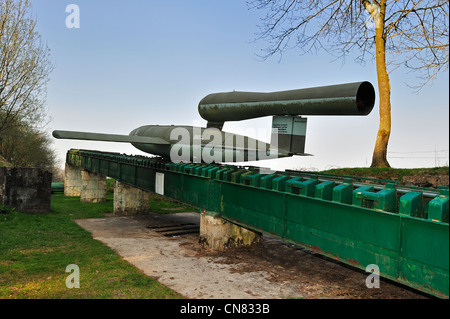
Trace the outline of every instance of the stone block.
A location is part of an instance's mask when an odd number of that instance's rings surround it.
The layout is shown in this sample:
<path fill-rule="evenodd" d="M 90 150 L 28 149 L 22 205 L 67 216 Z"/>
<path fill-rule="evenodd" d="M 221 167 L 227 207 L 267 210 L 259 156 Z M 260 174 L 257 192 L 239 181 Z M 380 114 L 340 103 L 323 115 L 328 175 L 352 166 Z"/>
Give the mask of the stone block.
<path fill-rule="evenodd" d="M 0 202 L 11 207 L 13 207 L 20 212 L 29 213 L 46 213 L 50 212 L 51 194 L 51 189 L 52 173 L 42 169 L 34 168 L 0 167 Z"/>
<path fill-rule="evenodd" d="M 81 202 L 90 203 L 98 203 L 106 201 L 106 177 L 102 175 L 84 170 L 81 170 L 81 191 L 80 198 Z"/>
<path fill-rule="evenodd" d="M 65 165 L 64 192 L 64 195 L 68 197 L 80 197 L 81 195 L 81 168 L 76 166 L 71 165 L 67 163 Z"/>
<path fill-rule="evenodd" d="M 200 236 L 199 241 L 203 247 L 215 250 L 223 250 L 227 248 L 252 245 L 262 241 L 262 236 L 260 233 L 254 232 L 238 225 L 231 223 L 221 218 L 218 214 L 211 212 L 206 212 L 201 214 L 200 221 Z"/>
<path fill-rule="evenodd" d="M 114 190 L 114 214 L 119 215 L 132 215 L 140 213 L 144 213 L 149 212 L 150 208 L 150 193 L 117 181 L 116 180 Z"/>

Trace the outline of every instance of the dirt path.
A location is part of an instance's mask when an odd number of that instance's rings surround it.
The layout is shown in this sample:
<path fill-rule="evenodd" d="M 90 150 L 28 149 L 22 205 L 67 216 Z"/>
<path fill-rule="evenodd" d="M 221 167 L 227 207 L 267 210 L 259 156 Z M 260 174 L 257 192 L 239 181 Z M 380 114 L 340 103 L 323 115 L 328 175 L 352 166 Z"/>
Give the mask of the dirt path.
<path fill-rule="evenodd" d="M 80 226 L 91 232 L 93 237 L 115 250 L 121 257 L 151 277 L 188 298 L 197 299 L 241 299 L 254 298 L 258 299 L 301 298 L 396 298 L 427 298 L 425 296 L 387 281 L 382 281 L 379 289 L 368 289 L 365 284 L 368 273 L 351 269 L 346 266 L 302 249 L 297 248 L 270 237 L 265 237 L 262 244 L 252 247 L 229 250 L 225 252 L 215 252 L 202 249 L 198 243 L 198 234 L 192 233 L 174 237 L 165 237 L 162 226 L 179 225 L 199 225 L 199 213 L 157 214 L 152 214 L 130 217 L 109 217 L 97 219 L 76 220 Z"/>

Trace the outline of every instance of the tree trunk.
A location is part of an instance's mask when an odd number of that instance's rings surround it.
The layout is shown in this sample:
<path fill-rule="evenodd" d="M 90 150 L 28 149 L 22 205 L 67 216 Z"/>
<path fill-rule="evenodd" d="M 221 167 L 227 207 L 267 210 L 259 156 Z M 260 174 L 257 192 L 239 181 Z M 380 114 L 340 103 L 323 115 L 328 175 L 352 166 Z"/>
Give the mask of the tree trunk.
<path fill-rule="evenodd" d="M 373 16 L 376 28 L 376 64 L 378 84 L 379 94 L 379 112 L 380 116 L 379 129 L 377 135 L 376 142 L 373 154 L 371 167 L 390 167 L 390 166 L 387 160 L 387 150 L 391 129 L 391 114 L 390 91 L 391 90 L 389 77 L 386 66 L 385 49 L 386 40 L 384 30 L 385 1 L 381 1 L 378 14 L 372 15 Z"/>

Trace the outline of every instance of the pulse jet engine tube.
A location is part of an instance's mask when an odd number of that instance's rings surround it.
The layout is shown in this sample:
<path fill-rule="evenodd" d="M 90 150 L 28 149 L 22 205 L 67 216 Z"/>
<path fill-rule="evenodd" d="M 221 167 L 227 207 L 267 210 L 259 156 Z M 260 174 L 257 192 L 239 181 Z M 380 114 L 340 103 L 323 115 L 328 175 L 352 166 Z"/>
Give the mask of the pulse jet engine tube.
<path fill-rule="evenodd" d="M 303 115 L 329 115 L 333 116 L 346 115 L 358 115 L 362 116 L 367 115 L 371 112 L 374 106 L 375 98 L 375 90 L 369 81 L 358 82 L 310 88 L 265 93 L 253 92 L 242 92 L 236 91 L 225 93 L 218 93 L 210 94 L 205 97 L 199 102 L 198 111 L 202 118 L 208 121 L 208 126 L 216 126 L 221 127 L 225 121 L 237 121 L 267 116 L 282 115 L 288 115 L 292 116 Z"/>

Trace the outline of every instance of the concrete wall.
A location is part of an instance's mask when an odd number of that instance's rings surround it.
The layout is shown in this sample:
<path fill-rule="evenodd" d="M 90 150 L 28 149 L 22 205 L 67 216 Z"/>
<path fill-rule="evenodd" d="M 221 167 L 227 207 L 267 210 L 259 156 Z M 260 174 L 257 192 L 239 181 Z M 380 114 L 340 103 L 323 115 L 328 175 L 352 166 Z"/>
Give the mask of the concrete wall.
<path fill-rule="evenodd" d="M 16 209 L 21 212 L 30 213 L 45 213 L 50 212 L 52 174 L 50 172 L 36 168 L 20 168 L 0 167 L 0 202 Z"/>
<path fill-rule="evenodd" d="M 79 197 L 81 194 L 81 168 L 66 163 L 65 166 L 64 190 L 64 195 L 68 197 Z"/>
<path fill-rule="evenodd" d="M 106 177 L 102 175 L 84 170 L 81 170 L 81 191 L 80 198 L 81 202 L 90 203 L 98 203 L 106 201 Z"/>
<path fill-rule="evenodd" d="M 84 170 L 79 167 L 72 165 L 66 163 L 65 169 L 64 196 L 75 197 L 80 197 L 81 202 L 93 203 L 97 203 L 106 201 L 106 177 L 102 175 Z M 119 215 L 133 215 L 139 213 L 145 213 L 149 211 L 150 192 L 144 191 L 120 182 L 116 180 L 114 190 L 114 214 Z"/>
<path fill-rule="evenodd" d="M 200 235 L 199 242 L 203 247 L 215 250 L 224 250 L 228 248 L 253 245 L 262 241 L 262 234 L 249 230 L 245 228 L 229 222 L 221 218 L 219 214 L 212 212 L 203 212 L 200 217 Z"/>
<path fill-rule="evenodd" d="M 150 193 L 117 181 L 116 180 L 114 190 L 114 214 L 119 215 L 132 215 L 140 213 L 145 213 L 149 212 L 150 198 Z"/>

